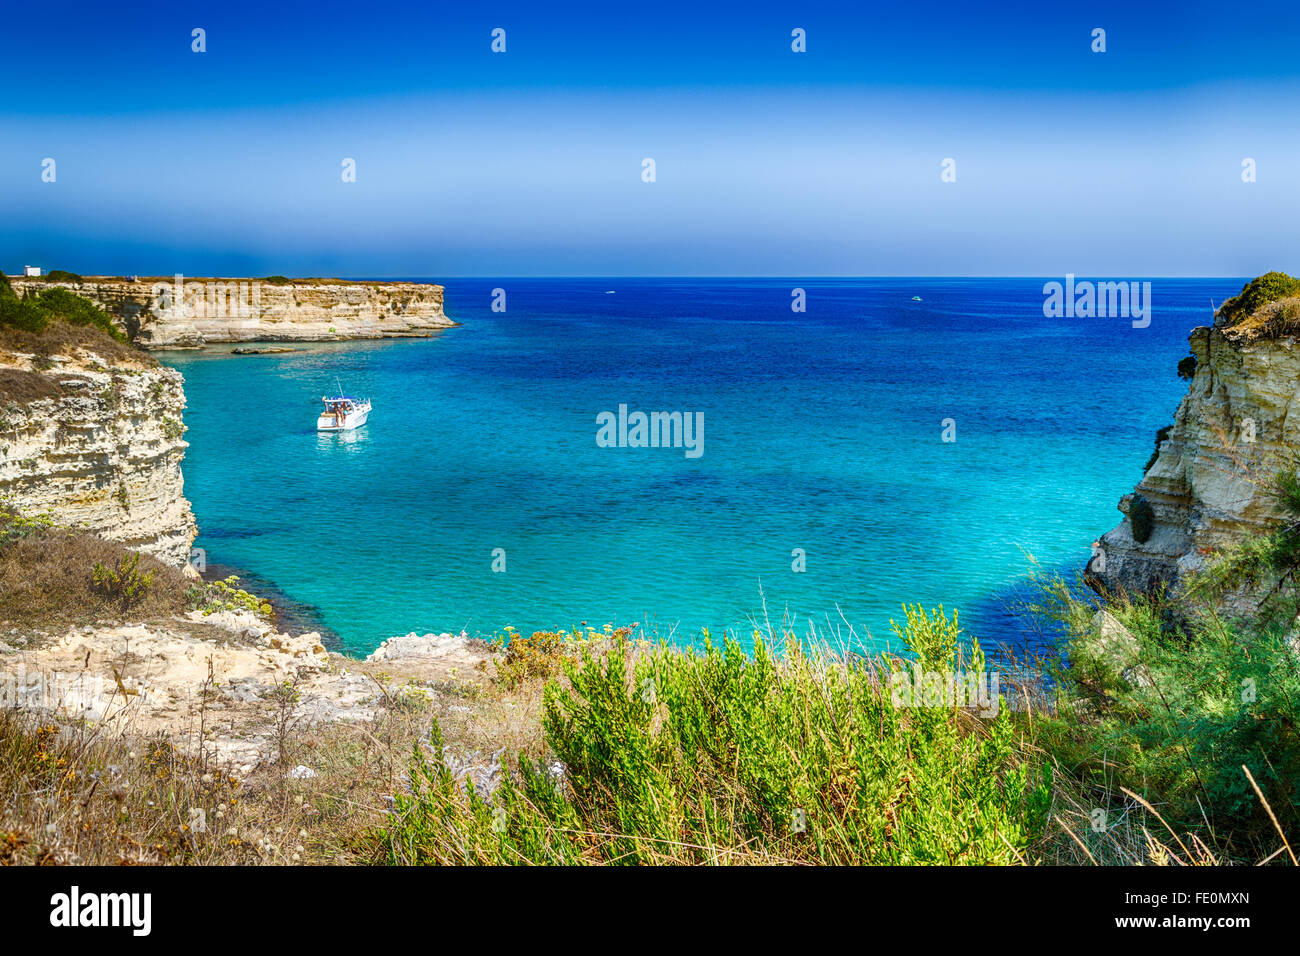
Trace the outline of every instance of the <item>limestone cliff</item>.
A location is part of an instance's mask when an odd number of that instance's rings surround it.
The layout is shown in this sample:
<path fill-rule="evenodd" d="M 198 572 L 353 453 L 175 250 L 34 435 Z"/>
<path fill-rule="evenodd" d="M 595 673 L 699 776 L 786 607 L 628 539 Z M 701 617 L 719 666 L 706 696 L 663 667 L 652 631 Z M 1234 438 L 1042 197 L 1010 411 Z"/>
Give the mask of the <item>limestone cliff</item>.
<path fill-rule="evenodd" d="M 189 504 L 183 495 L 181 463 L 186 447 L 182 417 L 185 401 L 180 373 L 157 364 L 148 356 L 94 333 L 65 333 L 65 339 L 42 342 L 39 350 L 27 352 L 22 344 L 0 348 L 0 497 L 28 516 L 46 513 L 60 526 L 81 528 L 152 555 L 173 566 L 186 567 L 197 528 Z"/>
<path fill-rule="evenodd" d="M 323 280 L 197 279 L 178 277 L 143 278 L 84 277 L 80 281 L 10 278 L 15 292 L 61 286 L 92 301 L 112 315 L 133 340 L 144 348 L 195 348 L 208 344 L 254 341 L 311 341 L 426 336 L 455 324 L 444 314 L 442 286 L 420 283 Z"/>
<path fill-rule="evenodd" d="M 1177 583 L 1185 574 L 1203 567 L 1211 554 L 1277 522 L 1279 515 L 1270 480 L 1285 467 L 1294 468 L 1300 441 L 1300 345 L 1293 336 L 1251 338 L 1237 329 L 1200 327 L 1191 332 L 1190 344 L 1196 363 L 1191 385 L 1140 484 L 1118 504 L 1126 519 L 1100 539 L 1100 549 L 1088 566 L 1091 577 L 1111 591 L 1148 592 L 1162 583 Z"/>

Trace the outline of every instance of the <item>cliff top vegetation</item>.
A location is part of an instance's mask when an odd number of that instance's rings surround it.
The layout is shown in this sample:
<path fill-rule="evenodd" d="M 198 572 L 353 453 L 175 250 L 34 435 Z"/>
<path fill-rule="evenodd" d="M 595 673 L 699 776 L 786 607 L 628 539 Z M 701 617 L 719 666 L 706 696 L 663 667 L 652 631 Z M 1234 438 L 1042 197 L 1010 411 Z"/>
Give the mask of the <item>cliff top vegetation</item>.
<path fill-rule="evenodd" d="M 115 326 L 108 314 L 86 299 L 60 287 L 20 295 L 12 288 L 7 277 L 0 273 L 0 350 L 33 356 L 33 370 L 9 369 L 11 380 L 21 371 L 28 390 L 49 392 L 28 379 L 45 368 L 53 367 L 52 358 L 82 349 L 97 354 L 103 361 L 113 364 L 136 364 L 152 367 L 158 364 L 152 357 L 130 345 L 125 334 Z M 12 389 L 0 386 L 0 395 L 22 398 L 11 394 Z"/>
<path fill-rule="evenodd" d="M 1247 283 L 1239 294 L 1223 303 L 1216 313 L 1216 323 L 1233 341 L 1251 341 L 1300 334 L 1300 280 L 1285 273 L 1274 271 L 1260 276 Z"/>

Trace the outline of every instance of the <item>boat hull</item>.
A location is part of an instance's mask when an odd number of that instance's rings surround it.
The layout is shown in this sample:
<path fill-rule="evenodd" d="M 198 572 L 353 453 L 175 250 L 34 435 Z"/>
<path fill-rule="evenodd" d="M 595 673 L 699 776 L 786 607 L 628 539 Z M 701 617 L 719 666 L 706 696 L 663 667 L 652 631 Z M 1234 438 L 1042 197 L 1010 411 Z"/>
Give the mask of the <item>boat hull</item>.
<path fill-rule="evenodd" d="M 318 431 L 327 432 L 336 432 L 353 430 L 365 424 L 368 418 L 370 408 L 356 409 L 349 413 L 339 422 L 338 417 L 330 414 L 321 415 L 318 420 Z"/>

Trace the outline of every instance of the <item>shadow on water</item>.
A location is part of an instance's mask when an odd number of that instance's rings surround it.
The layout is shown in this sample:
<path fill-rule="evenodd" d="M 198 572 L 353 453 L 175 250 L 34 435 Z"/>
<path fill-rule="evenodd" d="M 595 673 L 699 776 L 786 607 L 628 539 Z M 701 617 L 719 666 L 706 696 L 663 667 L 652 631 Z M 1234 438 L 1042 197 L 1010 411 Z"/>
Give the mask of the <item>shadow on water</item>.
<path fill-rule="evenodd" d="M 276 625 L 280 630 L 298 633 L 317 631 L 321 636 L 322 644 L 330 651 L 346 653 L 341 638 L 323 622 L 320 609 L 315 606 L 292 598 L 268 578 L 246 569 L 224 564 L 208 564 L 202 576 L 205 581 L 222 580 L 232 575 L 239 577 L 239 587 L 262 598 L 271 604 L 275 612 Z"/>
<path fill-rule="evenodd" d="M 1046 685 L 1053 683 L 1049 672 L 1051 665 L 1069 666 L 1066 628 L 1062 622 L 1033 608 L 1050 603 L 1041 583 L 1031 578 L 1025 578 L 980 599 L 968 606 L 962 621 L 963 630 L 977 638 L 989 659 L 1014 664 L 1017 669 L 1040 673 Z M 1098 599 L 1078 580 L 1079 564 L 1072 563 L 1042 569 L 1042 578 L 1052 580 L 1058 577 L 1071 584 L 1071 590 L 1081 598 L 1095 604 Z"/>

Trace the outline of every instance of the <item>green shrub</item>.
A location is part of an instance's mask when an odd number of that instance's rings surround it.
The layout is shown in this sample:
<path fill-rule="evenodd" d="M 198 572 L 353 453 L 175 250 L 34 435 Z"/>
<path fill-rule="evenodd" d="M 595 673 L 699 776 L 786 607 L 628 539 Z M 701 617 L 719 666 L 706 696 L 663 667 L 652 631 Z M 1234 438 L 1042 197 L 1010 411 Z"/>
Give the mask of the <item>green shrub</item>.
<path fill-rule="evenodd" d="M 637 655 L 629 642 L 616 641 L 602 657 L 584 647 L 579 660 L 566 665 L 566 681 L 547 684 L 544 700 L 545 739 L 564 769 L 562 781 L 525 757 L 490 798 L 455 779 L 443 755 L 443 739 L 435 723 L 427 750 L 418 748 L 411 764 L 411 794 L 401 795 L 381 840 L 388 860 L 399 863 L 943 863 L 1015 863 L 1044 830 L 1049 794 L 1043 767 L 1018 752 L 1018 735 L 1007 708 L 985 722 L 954 706 L 896 707 L 888 688 L 888 676 L 902 661 L 876 662 L 802 650 L 792 639 L 781 657 L 757 634 L 751 656 L 732 640 L 694 652 L 661 647 Z M 901 634 L 922 666 L 950 672 L 985 667 L 979 647 L 963 654 L 955 619 L 910 608 Z"/>
<path fill-rule="evenodd" d="M 81 275 L 68 271 L 59 269 L 55 269 L 47 273 L 44 278 L 49 281 L 54 282 L 69 282 L 80 283 L 84 281 Z"/>
<path fill-rule="evenodd" d="M 1102 808 L 1125 788 L 1145 797 L 1183 839 L 1191 832 L 1228 859 L 1257 862 L 1278 847 L 1276 829 L 1242 768 L 1247 766 L 1284 831 L 1294 832 L 1300 821 L 1300 731 L 1300 671 L 1284 630 L 1261 627 L 1253 620 L 1228 621 L 1212 611 L 1183 622 L 1172 620 L 1165 606 L 1146 600 L 1109 608 L 1134 639 L 1124 654 L 1100 653 L 1091 614 L 1077 615 L 1068 646 L 1068 665 L 1057 670 L 1059 705 L 1040 719 L 1038 742 L 1067 770 L 1089 788 Z"/>
<path fill-rule="evenodd" d="M 120 342 L 127 341 L 126 335 L 115 326 L 110 316 L 92 302 L 66 289 L 58 287 L 40 290 L 17 297 L 7 283 L 0 291 L 0 324 L 35 333 L 42 333 L 53 319 L 61 319 L 73 325 L 93 327 Z"/>
<path fill-rule="evenodd" d="M 53 527 L 53 517 L 47 512 L 29 517 L 24 515 L 8 501 L 0 501 L 0 545 L 9 542 L 37 535 Z"/>
<path fill-rule="evenodd" d="M 507 632 L 499 641 L 507 652 L 496 668 L 496 680 L 505 687 L 513 688 L 528 680 L 547 680 L 562 674 L 565 662 L 574 659 L 585 646 L 595 646 L 606 640 L 619 642 L 627 640 L 632 634 L 632 629 L 607 627 L 603 633 L 591 628 L 571 631 L 536 631 L 527 639 L 516 633 L 512 627 L 507 627 Z"/>
<path fill-rule="evenodd" d="M 1221 324 L 1231 325 L 1252 315 L 1265 304 L 1280 299 L 1300 295 L 1300 280 L 1281 272 L 1274 271 L 1265 274 L 1247 283 L 1239 294 L 1222 304 L 1217 315 Z"/>
<path fill-rule="evenodd" d="M 1270 530 L 1246 536 L 1214 556 L 1207 566 L 1187 581 L 1184 588 L 1188 600 L 1209 608 L 1222 606 L 1227 595 L 1235 593 L 1254 595 L 1254 620 L 1264 626 L 1287 626 L 1300 615 L 1300 490 L 1300 469 L 1292 467 L 1281 471 L 1265 487 L 1276 499 L 1282 519 Z"/>
<path fill-rule="evenodd" d="M 1151 454 L 1142 469 L 1143 476 L 1148 472 L 1158 459 L 1161 445 L 1168 437 L 1172 430 L 1173 424 L 1163 427 L 1157 431 L 1154 447 Z"/>
<path fill-rule="evenodd" d="M 261 616 L 269 618 L 273 615 L 273 609 L 271 605 L 259 597 L 236 586 L 240 580 L 238 576 L 232 575 L 222 580 L 216 580 L 192 587 L 188 593 L 191 606 L 200 611 L 206 616 L 221 611 L 250 611 Z"/>
<path fill-rule="evenodd" d="M 153 582 L 154 575 L 153 571 L 141 572 L 139 566 L 141 555 L 137 552 L 133 552 L 118 561 L 115 568 L 96 561 L 92 568 L 92 580 L 96 588 L 110 601 L 116 604 L 123 610 L 128 610 L 142 601 Z"/>
<path fill-rule="evenodd" d="M 1197 360 L 1195 355 L 1189 355 L 1180 360 L 1177 366 L 1177 373 L 1180 379 L 1193 380 L 1197 366 Z"/>
<path fill-rule="evenodd" d="M 120 341 L 126 341 L 126 335 L 116 327 L 108 314 L 89 300 L 63 288 L 42 289 L 37 295 L 37 305 L 51 317 L 58 317 L 74 325 L 94 327 Z"/>
<path fill-rule="evenodd" d="M 27 297 L 20 298 L 11 294 L 7 296 L 0 296 L 0 324 L 34 333 L 43 332 L 49 324 L 50 315 Z"/>

